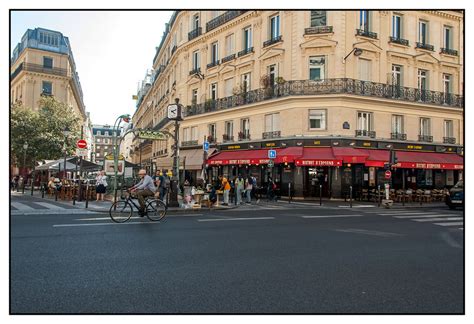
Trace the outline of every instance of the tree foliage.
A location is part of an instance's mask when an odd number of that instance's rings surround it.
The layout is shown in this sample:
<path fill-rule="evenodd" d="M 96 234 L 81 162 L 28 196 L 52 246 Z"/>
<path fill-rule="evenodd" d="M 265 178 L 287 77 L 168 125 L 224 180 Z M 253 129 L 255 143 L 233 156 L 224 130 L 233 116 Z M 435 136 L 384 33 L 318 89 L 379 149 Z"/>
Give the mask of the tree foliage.
<path fill-rule="evenodd" d="M 74 114 L 73 109 L 51 97 L 42 96 L 39 103 L 39 108 L 37 111 L 30 108 L 19 105 L 12 105 L 11 110 L 10 128 L 11 134 L 11 152 L 12 160 L 23 163 L 24 143 L 28 142 L 28 148 L 26 152 L 27 161 L 27 165 L 31 167 L 33 162 L 39 160 L 49 160 L 58 159 L 64 155 L 64 147 L 68 155 L 72 154 L 74 150 L 76 142 L 80 134 L 80 119 Z M 65 140 L 63 130 L 67 127 L 71 131 L 64 146 Z"/>

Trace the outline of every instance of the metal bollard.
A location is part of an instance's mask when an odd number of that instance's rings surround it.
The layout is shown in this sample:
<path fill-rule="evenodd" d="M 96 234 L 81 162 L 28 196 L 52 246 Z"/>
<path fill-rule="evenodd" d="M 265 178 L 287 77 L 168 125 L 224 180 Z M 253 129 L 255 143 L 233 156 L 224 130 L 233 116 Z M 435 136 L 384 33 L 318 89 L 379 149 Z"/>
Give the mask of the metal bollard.
<path fill-rule="evenodd" d="M 58 191 L 56 187 L 55 189 L 55 201 L 59 200 L 58 199 Z"/>
<path fill-rule="evenodd" d="M 86 189 L 86 199 L 85 208 L 88 208 L 89 194 L 89 182 L 87 182 Z"/>
<path fill-rule="evenodd" d="M 288 203 L 292 202 L 291 201 L 291 183 L 288 183 Z"/>
<path fill-rule="evenodd" d="M 44 194 L 45 190 L 44 189 L 44 185 L 41 185 L 41 190 L 42 198 L 44 198 Z"/>
<path fill-rule="evenodd" d="M 377 205 L 379 208 L 381 204 L 380 193 L 380 185 L 378 185 L 377 194 Z"/>
<path fill-rule="evenodd" d="M 319 196 L 320 200 L 320 206 L 322 206 L 322 185 L 319 185 L 320 189 L 319 187 L 320 190 L 319 191 L 320 196 L 319 194 L 320 198 Z"/>
<path fill-rule="evenodd" d="M 405 206 L 405 190 L 403 190 L 402 195 L 402 206 Z"/>
<path fill-rule="evenodd" d="M 352 208 L 352 186 L 350 186 L 350 208 Z"/>
<path fill-rule="evenodd" d="M 73 205 L 77 204 L 76 203 L 76 191 L 77 193 L 75 186 L 73 189 L 73 196 L 72 194 L 73 198 Z"/>

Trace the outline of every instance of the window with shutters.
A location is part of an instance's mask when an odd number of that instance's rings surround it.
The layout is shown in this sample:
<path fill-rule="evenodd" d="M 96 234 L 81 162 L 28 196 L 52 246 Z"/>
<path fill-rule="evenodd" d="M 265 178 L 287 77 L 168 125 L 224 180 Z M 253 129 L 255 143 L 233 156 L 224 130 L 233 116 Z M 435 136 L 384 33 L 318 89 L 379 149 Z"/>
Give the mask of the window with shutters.
<path fill-rule="evenodd" d="M 280 130 L 280 126 L 279 113 L 275 113 L 273 114 L 269 114 L 265 115 L 265 132 L 271 132 L 278 131 Z"/>
<path fill-rule="evenodd" d="M 326 129 L 326 110 L 315 110 L 311 109 L 313 110 L 309 110 L 309 129 L 312 130 L 322 130 Z"/>
<path fill-rule="evenodd" d="M 371 81 L 372 79 L 371 75 L 372 61 L 370 60 L 359 58 L 359 79 L 363 81 Z"/>
<path fill-rule="evenodd" d="M 430 118 L 420 118 L 420 135 L 423 136 L 429 136 L 431 135 Z"/>

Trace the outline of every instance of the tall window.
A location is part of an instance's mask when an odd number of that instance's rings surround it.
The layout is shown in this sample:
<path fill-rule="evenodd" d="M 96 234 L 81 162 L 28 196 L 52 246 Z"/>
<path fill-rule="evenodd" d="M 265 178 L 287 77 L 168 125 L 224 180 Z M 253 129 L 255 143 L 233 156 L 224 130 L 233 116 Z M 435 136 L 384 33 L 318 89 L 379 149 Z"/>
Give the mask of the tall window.
<path fill-rule="evenodd" d="M 193 70 L 196 70 L 200 68 L 200 62 L 199 55 L 199 51 L 195 51 L 192 56 Z"/>
<path fill-rule="evenodd" d="M 269 66 L 268 67 L 268 73 L 270 80 L 270 86 L 273 86 L 275 83 L 277 75 L 276 66 L 277 65 L 273 64 Z"/>
<path fill-rule="evenodd" d="M 279 15 L 275 15 L 275 16 L 270 17 L 270 38 L 273 39 L 278 38 L 276 37 L 280 36 L 280 19 Z"/>
<path fill-rule="evenodd" d="M 248 28 L 244 28 L 243 33 L 243 44 L 244 50 L 249 50 L 252 46 L 252 31 L 251 27 L 246 27 Z"/>
<path fill-rule="evenodd" d="M 234 80 L 235 79 L 231 78 L 224 81 L 224 96 L 227 97 L 232 96 L 233 92 L 232 94 L 233 88 Z"/>
<path fill-rule="evenodd" d="M 428 71 L 420 69 L 418 71 L 418 87 L 420 95 L 419 99 L 423 101 L 426 97 L 426 92 L 428 88 L 428 81 L 427 79 L 428 75 Z"/>
<path fill-rule="evenodd" d="M 42 94 L 48 95 L 52 95 L 52 84 L 51 82 L 43 81 L 42 84 Z"/>
<path fill-rule="evenodd" d="M 218 42 L 213 42 L 211 46 L 211 63 L 217 64 L 218 60 Z"/>
<path fill-rule="evenodd" d="M 443 30 L 444 34 L 443 38 L 444 42 L 444 48 L 448 49 L 452 49 L 452 28 L 448 26 L 444 26 Z"/>
<path fill-rule="evenodd" d="M 247 92 L 251 90 L 251 77 L 250 79 L 251 74 L 249 73 L 247 73 L 242 75 L 242 82 L 243 92 Z"/>
<path fill-rule="evenodd" d="M 430 118 L 420 118 L 420 135 L 423 136 L 430 136 L 431 134 L 430 122 Z"/>
<path fill-rule="evenodd" d="M 53 59 L 49 57 L 43 57 L 43 67 L 45 68 L 49 68 L 49 69 L 53 68 Z"/>
<path fill-rule="evenodd" d="M 423 44 L 427 44 L 428 42 L 428 22 L 420 20 L 419 23 L 419 36 L 418 38 L 420 43 Z"/>
<path fill-rule="evenodd" d="M 392 133 L 397 134 L 402 134 L 404 133 L 403 116 L 401 115 L 392 115 Z"/>
<path fill-rule="evenodd" d="M 278 131 L 280 130 L 280 118 L 279 113 L 275 113 L 273 114 L 269 114 L 265 115 L 265 132 L 269 132 Z"/>
<path fill-rule="evenodd" d="M 193 89 L 192 92 L 192 103 L 193 105 L 197 104 L 198 94 L 198 89 Z"/>
<path fill-rule="evenodd" d="M 326 26 L 327 23 L 326 14 L 327 16 L 326 11 L 311 11 L 311 27 Z"/>
<path fill-rule="evenodd" d="M 241 131 L 243 134 L 245 136 L 243 137 L 248 139 L 250 132 L 250 125 L 249 118 L 243 118 L 245 119 L 241 119 Z"/>
<path fill-rule="evenodd" d="M 229 136 L 227 137 L 232 137 L 233 135 L 233 121 L 226 121 L 225 124 L 225 135 Z"/>
<path fill-rule="evenodd" d="M 192 30 L 194 30 L 198 28 L 199 26 L 199 14 L 197 14 L 193 16 L 192 21 Z"/>
<path fill-rule="evenodd" d="M 227 36 L 226 35 L 225 42 L 225 46 L 226 54 L 224 55 L 228 56 L 234 53 L 234 34 L 232 34 Z"/>
<path fill-rule="evenodd" d="M 190 140 L 190 129 L 188 126 L 187 128 L 183 128 L 183 141 L 186 142 Z"/>
<path fill-rule="evenodd" d="M 212 140 L 216 141 L 216 124 L 212 123 L 214 124 L 209 124 L 208 127 L 208 135 L 212 137 Z"/>
<path fill-rule="evenodd" d="M 326 129 L 326 110 L 309 110 L 309 126 L 310 130 L 322 130 Z"/>
<path fill-rule="evenodd" d="M 198 128 L 197 126 L 193 126 L 192 128 L 191 126 L 191 140 L 194 141 L 198 140 Z"/>
<path fill-rule="evenodd" d="M 325 75 L 325 57 L 323 56 L 313 56 L 309 57 L 309 76 L 310 80 L 319 81 L 319 80 L 323 80 Z"/>
<path fill-rule="evenodd" d="M 400 65 L 394 65 L 396 64 L 392 65 L 392 74 L 390 82 L 393 85 L 398 86 L 402 86 L 403 82 L 402 81 L 402 75 L 403 67 Z"/>
<path fill-rule="evenodd" d="M 453 121 L 451 120 L 444 120 L 444 137 L 451 138 L 454 136 L 453 125 Z"/>
<path fill-rule="evenodd" d="M 373 114 L 369 112 L 358 112 L 358 122 L 357 124 L 358 130 L 365 131 L 372 131 L 373 129 Z"/>
<path fill-rule="evenodd" d="M 368 10 L 360 10 L 359 15 L 359 21 L 360 23 L 358 28 L 364 31 L 370 31 L 370 19 L 369 21 L 370 14 Z"/>
<path fill-rule="evenodd" d="M 451 87 L 451 75 L 449 74 L 443 74 L 443 83 L 444 101 L 445 103 L 449 103 L 450 99 L 450 94 L 452 90 Z"/>
<path fill-rule="evenodd" d="M 212 100 L 216 100 L 218 96 L 217 89 L 217 83 L 212 83 L 210 86 L 210 96 Z"/>
<path fill-rule="evenodd" d="M 363 59 L 359 58 L 359 79 L 363 81 L 370 81 L 372 80 L 371 75 L 372 60 Z"/>
<path fill-rule="evenodd" d="M 397 14 L 392 16 L 392 37 L 398 39 L 402 38 L 402 18 L 401 16 Z"/>

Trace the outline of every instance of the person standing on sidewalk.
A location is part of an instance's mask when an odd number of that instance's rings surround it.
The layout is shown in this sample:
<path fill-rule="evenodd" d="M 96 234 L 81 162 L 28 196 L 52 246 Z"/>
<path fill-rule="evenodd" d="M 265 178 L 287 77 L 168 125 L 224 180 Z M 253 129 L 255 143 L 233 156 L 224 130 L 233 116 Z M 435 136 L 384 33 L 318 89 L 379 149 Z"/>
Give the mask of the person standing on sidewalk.
<path fill-rule="evenodd" d="M 220 176 L 219 176 L 219 177 L 221 184 L 221 190 L 223 190 L 223 193 L 224 201 L 223 205 L 228 206 L 229 202 L 229 194 L 231 187 L 226 177 Z"/>
<path fill-rule="evenodd" d="M 251 203 L 251 195 L 253 188 L 253 180 L 251 176 L 249 175 L 246 180 L 245 185 L 246 199 L 246 203 L 249 204 Z"/>
<path fill-rule="evenodd" d="M 166 203 L 167 203 L 167 194 L 170 187 L 170 180 L 168 176 L 167 176 L 165 171 L 165 173 L 161 173 L 157 178 L 155 183 L 158 189 L 159 195 L 159 199 Z"/>
<path fill-rule="evenodd" d="M 236 180 L 235 181 L 236 199 L 236 205 L 238 205 L 242 204 L 242 195 L 244 188 L 244 182 L 245 184 L 243 177 L 239 174 Z"/>
<path fill-rule="evenodd" d="M 105 173 L 102 169 L 96 177 L 96 201 L 104 201 L 104 193 L 105 195 L 107 184 Z"/>

